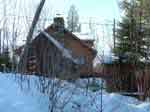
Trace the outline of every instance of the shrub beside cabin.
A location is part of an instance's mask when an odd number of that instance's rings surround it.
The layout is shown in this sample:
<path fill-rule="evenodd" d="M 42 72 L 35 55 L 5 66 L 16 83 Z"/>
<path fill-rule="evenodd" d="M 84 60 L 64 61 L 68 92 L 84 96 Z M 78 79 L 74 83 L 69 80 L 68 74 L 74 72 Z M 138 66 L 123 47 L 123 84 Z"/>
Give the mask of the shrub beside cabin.
<path fill-rule="evenodd" d="M 18 69 L 18 72 L 23 73 L 33 73 L 45 75 L 53 75 L 72 78 L 71 77 L 87 76 L 92 74 L 93 72 L 93 61 L 95 57 L 97 52 L 92 48 L 94 40 L 81 40 L 75 35 L 71 32 L 68 31 L 64 26 L 64 19 L 61 17 L 55 17 L 54 20 L 53 24 L 51 25 L 43 31 L 42 31 L 34 38 L 30 44 L 29 49 L 27 53 L 27 57 L 28 61 L 26 65 L 23 61 L 23 59 L 20 59 L 21 64 Z M 26 66 L 23 66 L 21 65 L 25 65 Z M 25 54 L 25 52 L 22 53 Z"/>

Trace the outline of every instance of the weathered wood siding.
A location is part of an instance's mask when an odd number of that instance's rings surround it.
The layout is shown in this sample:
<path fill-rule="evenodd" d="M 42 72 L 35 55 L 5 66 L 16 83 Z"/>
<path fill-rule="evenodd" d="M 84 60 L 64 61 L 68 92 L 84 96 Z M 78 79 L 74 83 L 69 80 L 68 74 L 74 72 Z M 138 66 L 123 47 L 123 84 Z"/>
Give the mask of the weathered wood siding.
<path fill-rule="evenodd" d="M 67 31 L 65 31 L 63 35 L 62 33 L 62 35 L 58 37 L 59 36 L 55 37 L 62 43 L 64 43 L 64 46 L 72 52 L 72 55 L 76 58 L 80 58 L 78 57 L 84 58 L 85 64 L 82 64 L 84 65 L 80 67 L 80 72 L 82 75 L 86 75 L 94 73 L 93 72 L 93 61 L 96 55 L 96 50 L 94 53 L 94 50 L 91 50 L 93 49 L 83 43 L 82 40 L 78 39 L 76 36 L 71 33 Z M 49 34 L 54 34 L 55 30 L 50 27 L 45 31 L 49 32 Z M 54 37 L 56 36 L 54 35 L 53 35 Z"/>
<path fill-rule="evenodd" d="M 74 78 L 79 77 L 79 74 L 77 69 L 77 65 L 75 64 L 70 60 L 63 57 L 61 52 L 46 38 L 45 38 L 43 34 L 39 34 L 32 42 L 30 46 L 30 48 L 28 54 L 28 58 L 32 57 L 32 56 L 36 57 L 36 69 L 32 71 L 29 68 L 27 64 L 27 70 L 23 72 L 25 72 L 29 73 L 34 71 L 36 74 L 48 77 L 53 77 L 70 78 Z"/>

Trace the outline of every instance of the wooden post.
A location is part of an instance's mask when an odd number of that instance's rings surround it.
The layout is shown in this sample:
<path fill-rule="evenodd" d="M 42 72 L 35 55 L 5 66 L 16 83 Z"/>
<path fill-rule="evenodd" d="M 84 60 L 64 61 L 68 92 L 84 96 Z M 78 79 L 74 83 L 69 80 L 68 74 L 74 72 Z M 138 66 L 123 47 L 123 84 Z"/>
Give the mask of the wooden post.
<path fill-rule="evenodd" d="M 0 30 L 0 55 L 1 53 L 1 28 Z"/>
<path fill-rule="evenodd" d="M 31 56 L 28 58 L 27 67 L 28 65 L 27 72 L 31 73 L 35 73 L 37 68 L 37 63 L 36 56 Z"/>
<path fill-rule="evenodd" d="M 116 39 L 116 34 L 115 36 L 116 28 L 116 20 L 114 18 L 113 29 L 113 37 L 114 43 L 114 47 L 115 49 Z"/>

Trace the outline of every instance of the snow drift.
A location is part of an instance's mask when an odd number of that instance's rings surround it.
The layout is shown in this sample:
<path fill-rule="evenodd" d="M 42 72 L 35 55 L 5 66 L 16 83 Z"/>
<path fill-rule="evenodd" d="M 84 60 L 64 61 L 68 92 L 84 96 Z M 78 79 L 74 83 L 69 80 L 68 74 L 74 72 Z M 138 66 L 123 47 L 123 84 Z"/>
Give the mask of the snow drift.
<path fill-rule="evenodd" d="M 49 91 L 45 92 L 40 91 L 40 87 L 38 81 L 39 81 L 39 77 L 32 76 L 28 76 L 28 80 L 23 79 L 22 78 L 21 83 L 19 79 L 20 75 L 0 73 L 0 112 L 48 112 L 51 106 L 52 101 L 49 100 L 51 95 L 49 95 Z M 101 110 L 101 91 L 94 92 L 90 91 L 85 91 L 87 90 L 79 87 L 75 84 L 64 81 L 60 81 L 60 84 L 58 88 L 54 88 L 58 90 L 54 95 L 57 96 L 57 100 L 54 111 L 57 112 L 63 111 L 64 112 L 100 112 Z M 145 102 L 141 102 L 136 99 L 133 98 L 112 93 L 110 94 L 104 91 L 103 90 L 102 102 L 102 106 L 103 112 L 150 112 L 150 104 Z M 55 78 L 54 82 L 57 81 Z M 82 82 L 80 79 L 80 83 Z"/>

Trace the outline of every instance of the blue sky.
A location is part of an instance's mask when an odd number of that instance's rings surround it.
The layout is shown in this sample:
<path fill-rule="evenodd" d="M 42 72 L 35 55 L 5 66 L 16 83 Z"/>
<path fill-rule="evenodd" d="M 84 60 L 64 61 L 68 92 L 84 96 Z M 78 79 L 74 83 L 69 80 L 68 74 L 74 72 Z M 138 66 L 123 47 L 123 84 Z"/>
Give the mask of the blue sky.
<path fill-rule="evenodd" d="M 70 6 L 73 4 L 75 5 L 77 9 L 80 16 L 87 17 L 96 17 L 100 18 L 111 19 L 115 18 L 118 19 L 119 17 L 119 13 L 118 0 L 51 0 L 51 2 L 53 5 L 53 9 L 55 12 L 59 12 L 64 14 L 65 15 L 66 15 L 68 11 Z M 46 4 L 48 7 L 49 2 L 48 4 Z"/>
<path fill-rule="evenodd" d="M 60 13 L 66 16 L 69 9 L 72 4 L 74 4 L 76 7 L 80 16 L 83 17 L 95 17 L 108 19 L 110 20 L 114 18 L 118 19 L 120 14 L 119 12 L 118 1 L 121 1 L 119 0 L 46 0 L 45 8 L 47 11 L 47 13 L 52 13 L 53 17 L 56 13 Z M 16 0 L 17 2 L 16 4 L 15 0 L 11 1 L 9 0 L 5 0 L 7 5 L 7 8 L 9 12 L 11 11 L 10 8 L 12 9 L 16 9 L 17 13 L 20 13 L 24 15 L 30 15 L 30 13 L 32 13 L 31 15 L 33 15 L 36 8 L 40 0 Z M 1 3 L 0 8 L 4 9 L 3 8 L 3 5 Z M 5 1 L 1 0 L 0 1 L 2 3 Z M 2 14 L 2 10 L 1 9 L 0 13 L 1 11 L 1 15 Z"/>
<path fill-rule="evenodd" d="M 59 13 L 65 16 L 66 18 L 69 9 L 72 4 L 74 4 L 76 7 L 81 18 L 84 17 L 96 17 L 96 18 L 112 20 L 115 18 L 118 19 L 120 14 L 119 12 L 118 1 L 121 1 L 119 0 L 46 0 L 45 6 L 44 8 L 51 17 L 56 15 L 56 13 Z M 33 16 L 34 13 L 36 8 L 40 1 L 41 0 L 15 0 L 17 1 L 17 3 L 13 2 L 16 1 L 14 0 L 10 2 L 10 0 L 5 0 L 7 3 L 8 8 L 6 9 L 9 9 L 9 5 L 8 7 L 9 4 L 11 9 L 17 8 L 16 9 L 17 13 L 21 13 L 21 15 L 29 15 Z M 13 5 L 14 3 L 14 8 L 12 7 Z M 0 0 L 1 2 L 4 0 Z M 10 10 L 9 11 L 10 13 Z"/>
<path fill-rule="evenodd" d="M 70 1 L 70 5 L 73 4 L 75 4 L 78 9 L 80 16 L 89 16 L 94 17 L 105 18 L 109 19 L 118 17 L 119 13 L 118 5 L 116 1 L 117 0 L 70 0 Z M 69 0 L 66 0 L 68 1 L 69 1 Z"/>
<path fill-rule="evenodd" d="M 49 13 L 53 13 L 51 15 L 55 16 L 57 12 L 65 16 L 67 16 L 68 11 L 71 5 L 74 4 L 76 7 L 81 18 L 82 17 L 93 17 L 112 20 L 115 18 L 118 19 L 120 14 L 119 12 L 118 1 L 121 1 L 119 0 L 46 0 L 45 9 L 48 10 Z M 26 2 L 28 1 L 26 8 L 27 13 L 28 12 L 31 12 L 31 10 L 28 11 L 28 8 L 31 7 L 36 8 L 40 0 L 22 0 Z M 25 4 L 24 2 L 23 5 Z"/>

